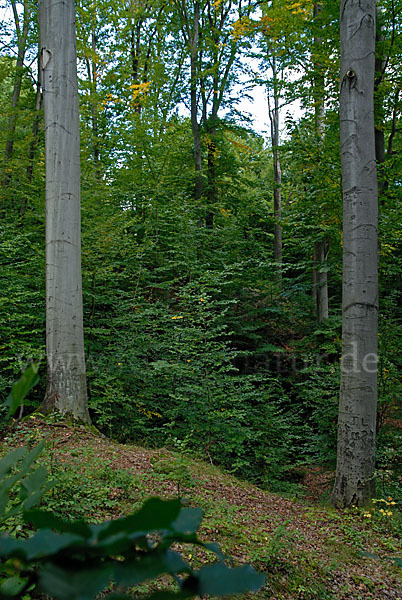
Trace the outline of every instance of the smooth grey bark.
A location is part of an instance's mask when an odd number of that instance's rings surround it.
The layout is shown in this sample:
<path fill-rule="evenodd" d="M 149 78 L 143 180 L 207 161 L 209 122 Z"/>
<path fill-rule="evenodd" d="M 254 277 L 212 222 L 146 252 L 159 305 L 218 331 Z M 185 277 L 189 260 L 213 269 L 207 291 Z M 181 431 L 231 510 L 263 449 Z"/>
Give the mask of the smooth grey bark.
<path fill-rule="evenodd" d="M 47 358 L 47 388 L 42 410 L 58 412 L 84 422 L 90 422 L 88 410 L 84 350 L 81 269 L 80 216 L 80 163 L 79 114 L 74 0 L 39 0 L 40 43 L 41 47 L 41 77 L 43 89 L 46 159 L 46 336 Z"/>
<path fill-rule="evenodd" d="M 374 125 L 374 85 L 376 18 L 376 0 L 342 0 L 340 16 L 341 50 L 340 97 L 341 156 L 343 188 L 343 292 L 342 311 L 343 315 L 342 358 L 338 428 L 338 450 L 336 479 L 332 499 L 335 506 L 367 505 L 374 491 L 375 445 L 377 397 L 377 333 L 378 311 L 377 226 L 378 198 Z"/>

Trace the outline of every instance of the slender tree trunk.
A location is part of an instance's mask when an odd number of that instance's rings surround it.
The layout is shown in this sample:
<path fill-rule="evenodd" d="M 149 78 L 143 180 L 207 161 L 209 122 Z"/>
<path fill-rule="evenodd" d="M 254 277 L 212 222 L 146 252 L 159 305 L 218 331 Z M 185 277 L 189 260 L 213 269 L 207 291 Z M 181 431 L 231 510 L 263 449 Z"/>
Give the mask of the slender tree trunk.
<path fill-rule="evenodd" d="M 391 129 L 390 134 L 388 138 L 387 145 L 387 152 L 386 156 L 389 160 L 393 154 L 393 142 L 397 131 L 397 127 L 399 111 L 399 106 L 400 98 L 399 98 L 401 91 L 400 89 L 396 89 L 394 95 L 393 108 L 392 112 L 391 125 Z"/>
<path fill-rule="evenodd" d="M 11 178 L 9 163 L 13 153 L 17 118 L 17 114 L 21 91 L 24 69 L 24 62 L 26 50 L 29 27 L 29 23 L 30 15 L 27 0 L 24 1 L 24 10 L 22 28 L 21 27 L 15 1 L 12 0 L 12 6 L 18 42 L 18 49 L 13 89 L 11 108 L 7 128 L 5 154 L 5 166 L 3 178 L 3 186 L 7 187 Z"/>
<path fill-rule="evenodd" d="M 219 105 L 219 80 L 216 74 L 213 79 L 213 98 L 211 114 L 207 122 L 207 131 L 209 138 L 207 146 L 208 153 L 207 164 L 207 176 L 208 180 L 207 191 L 207 208 L 205 220 L 206 227 L 209 229 L 213 228 L 214 217 L 213 208 L 216 204 L 217 200 L 216 169 L 216 153 L 217 155 L 216 138 L 217 128 L 216 128 Z M 206 115 L 207 107 L 204 103 L 203 109 Z M 215 62 L 216 64 L 219 58 L 215 55 Z M 215 46 L 218 47 L 218 40 L 215 41 Z"/>
<path fill-rule="evenodd" d="M 381 85 L 383 78 L 383 71 L 385 66 L 385 62 L 383 52 L 379 50 L 383 38 L 380 17 L 380 12 L 377 6 L 376 21 L 376 48 L 375 71 L 374 90 L 375 112 L 375 146 L 378 175 L 378 191 L 379 195 L 385 190 L 386 185 L 384 165 L 385 161 L 385 144 L 384 121 L 384 92 Z"/>
<path fill-rule="evenodd" d="M 39 131 L 39 127 L 42 117 L 41 113 L 42 103 L 42 92 L 40 78 L 41 67 L 40 62 L 40 49 L 39 47 L 38 58 L 38 74 L 35 104 L 35 115 L 32 127 L 32 139 L 30 144 L 28 156 L 27 177 L 28 182 L 31 183 L 32 182 L 35 158 L 35 153 L 38 141 Z"/>
<path fill-rule="evenodd" d="M 207 175 L 208 179 L 207 196 L 207 210 L 205 220 L 206 227 L 209 229 L 213 229 L 214 216 L 212 208 L 215 204 L 217 199 L 216 180 L 215 162 L 216 156 L 216 144 L 215 140 L 216 132 L 216 128 L 212 127 L 209 131 L 210 140 L 208 141 L 207 148 L 208 152 L 207 165 Z"/>
<path fill-rule="evenodd" d="M 135 24 L 132 25 L 131 38 L 131 49 L 132 71 L 132 75 L 133 83 L 137 85 L 139 84 L 139 64 L 141 49 L 141 32 L 143 23 L 142 19 L 138 19 Z M 141 114 L 141 105 L 139 101 L 135 105 L 134 109 L 136 113 Z"/>
<path fill-rule="evenodd" d="M 98 117 L 97 94 L 97 84 L 98 72 L 96 58 L 97 42 L 97 38 L 94 25 L 91 32 L 91 39 L 92 61 L 87 57 L 85 58 L 88 81 L 90 92 L 90 105 L 92 129 L 92 137 L 93 157 L 95 172 L 95 179 L 100 180 L 102 175 L 101 173 L 100 158 L 100 149 L 99 136 Z"/>
<path fill-rule="evenodd" d="M 332 501 L 338 507 L 360 506 L 368 503 L 374 491 L 375 444 L 377 397 L 377 332 L 378 314 L 377 225 L 378 199 L 374 126 L 374 72 L 375 66 L 376 0 L 342 0 L 340 18 L 341 37 L 340 110 L 343 201 L 343 311 L 342 360 L 338 428 L 338 453 L 336 478 Z"/>
<path fill-rule="evenodd" d="M 316 320 L 320 323 L 328 319 L 329 314 L 328 297 L 328 291 L 327 258 L 329 245 L 328 240 L 325 239 L 315 242 L 313 254 L 314 265 L 313 270 L 313 292 L 312 296 L 315 304 L 316 314 Z M 321 37 L 314 38 L 314 66 L 313 89 L 315 120 L 315 126 L 317 143 L 321 156 L 324 138 L 324 131 L 325 109 L 324 103 L 325 85 L 325 80 L 321 64 L 317 52 L 323 41 Z M 322 4 L 316 3 L 314 6 L 314 18 L 318 18 L 322 10 Z"/>
<path fill-rule="evenodd" d="M 282 251 L 282 227 L 280 222 L 282 215 L 282 177 L 279 153 L 279 100 L 277 76 L 276 59 L 273 55 L 271 64 L 273 77 L 273 97 L 274 105 L 271 110 L 270 101 L 268 95 L 268 105 L 271 133 L 271 140 L 273 161 L 274 181 L 274 259 L 277 263 L 279 268 L 278 273 L 279 279 L 281 279 Z"/>
<path fill-rule="evenodd" d="M 41 63 L 44 107 L 46 161 L 46 299 L 47 391 L 41 410 L 50 411 L 54 410 L 84 422 L 89 422 L 84 351 L 81 270 L 80 215 L 80 170 L 79 115 L 74 0 L 55 2 L 51 0 L 39 0 L 39 18 L 41 45 Z"/>
<path fill-rule="evenodd" d="M 42 94 L 41 85 L 39 80 L 40 74 L 40 60 L 38 54 L 38 75 L 35 105 L 35 114 L 32 126 L 32 138 L 29 146 L 28 157 L 28 163 L 26 171 L 26 177 L 29 185 L 32 183 L 35 163 L 35 155 L 38 142 L 40 125 L 42 118 L 41 112 L 42 100 Z M 26 212 L 28 201 L 28 197 L 26 194 L 22 201 L 20 212 L 20 217 L 23 218 Z"/>
<path fill-rule="evenodd" d="M 328 297 L 328 279 L 327 272 L 325 269 L 327 263 L 328 249 L 328 243 L 325 239 L 316 243 L 316 254 L 319 267 L 317 274 L 317 321 L 320 323 L 329 318 Z"/>
<path fill-rule="evenodd" d="M 195 170 L 196 174 L 194 196 L 196 203 L 201 200 L 203 188 L 202 177 L 202 165 L 201 142 L 200 129 L 198 121 L 197 90 L 198 66 L 198 49 L 200 8 L 198 0 L 195 4 L 194 13 L 193 35 L 191 40 L 189 40 L 190 44 L 190 101 L 191 123 L 193 137 Z"/>

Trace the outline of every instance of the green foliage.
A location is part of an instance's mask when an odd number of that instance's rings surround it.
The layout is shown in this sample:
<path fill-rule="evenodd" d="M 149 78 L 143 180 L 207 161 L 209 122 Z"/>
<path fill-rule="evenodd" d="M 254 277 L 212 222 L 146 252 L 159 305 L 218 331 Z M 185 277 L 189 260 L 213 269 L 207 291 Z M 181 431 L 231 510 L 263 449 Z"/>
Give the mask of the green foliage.
<path fill-rule="evenodd" d="M 46 496 L 46 507 L 56 515 L 62 518 L 75 519 L 89 519 L 93 521 L 103 521 L 106 515 L 113 516 L 117 507 L 121 504 L 123 497 L 125 502 L 129 507 L 133 502 L 137 488 L 135 480 L 125 472 L 113 469 L 108 461 L 99 459 L 85 449 L 68 452 L 63 458 L 56 458 L 50 447 L 50 452 L 44 454 L 43 461 L 49 472 L 49 477 L 52 486 L 50 491 Z"/>
<path fill-rule="evenodd" d="M 47 481 L 47 470 L 42 466 L 38 466 L 36 462 L 44 447 L 43 442 L 30 451 L 23 447 L 18 448 L 7 454 L 0 460 L 0 531 L 21 529 L 20 518 L 24 510 L 27 510 L 39 503 L 43 495 L 51 486 Z"/>
<path fill-rule="evenodd" d="M 172 456 L 171 455 L 158 457 L 152 461 L 152 469 L 156 474 L 160 473 L 163 477 L 175 482 L 177 486 L 177 496 L 180 498 L 183 494 L 181 492 L 190 488 L 194 488 L 197 484 L 196 480 L 192 475 L 189 468 L 189 459 L 183 454 L 180 455 Z M 181 445 L 178 439 L 179 446 Z"/>
<path fill-rule="evenodd" d="M 11 223 L 5 220 L 0 227 L 1 231 L 0 242 L 0 259 L 2 266 L 0 277 L 0 283 L 2 290 L 2 297 L 0 301 L 0 325 L 3 335 L 0 347 L 0 393 L 4 396 L 18 376 L 23 371 L 32 363 L 33 367 L 40 367 L 44 353 L 44 307 L 42 286 L 44 282 L 44 251 L 40 242 L 37 230 L 27 232 L 22 230 L 19 224 Z M 38 386 L 25 401 L 28 406 L 33 406 L 35 397 L 40 398 L 44 387 Z"/>
<path fill-rule="evenodd" d="M 36 368 L 32 365 L 26 369 L 19 380 L 13 385 L 10 393 L 4 405 L 9 409 L 9 416 L 13 414 L 21 404 L 21 398 L 25 398 L 28 393 L 39 381 L 39 377 Z"/>

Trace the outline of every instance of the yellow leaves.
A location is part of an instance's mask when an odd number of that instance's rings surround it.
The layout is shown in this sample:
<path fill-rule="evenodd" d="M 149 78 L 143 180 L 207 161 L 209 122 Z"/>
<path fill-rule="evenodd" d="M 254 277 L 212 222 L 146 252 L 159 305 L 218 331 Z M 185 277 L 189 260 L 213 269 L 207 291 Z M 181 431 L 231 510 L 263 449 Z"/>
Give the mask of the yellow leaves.
<path fill-rule="evenodd" d="M 135 102 L 139 100 L 141 98 L 146 96 L 152 83 L 153 82 L 149 81 L 147 82 L 136 84 L 131 84 L 129 87 L 130 90 L 132 90 L 132 101 Z"/>
<path fill-rule="evenodd" d="M 315 3 L 310 0 L 305 0 L 302 2 L 292 2 L 288 8 L 292 14 L 296 15 L 300 14 L 306 17 L 312 17 L 313 12 L 312 14 L 314 4 Z"/>
<path fill-rule="evenodd" d="M 258 30 L 267 35 L 273 40 L 280 40 L 284 35 L 294 33 L 300 27 L 302 22 L 313 18 L 314 0 L 285 0 L 268 9 L 268 14 L 264 14 L 256 26 Z"/>
<path fill-rule="evenodd" d="M 212 2 L 212 5 L 217 12 L 223 3 L 224 1 L 224 0 L 214 0 L 216 1 Z"/>
<path fill-rule="evenodd" d="M 105 96 L 105 98 L 101 101 L 100 106 L 100 110 L 104 110 L 105 107 L 112 102 L 116 103 L 119 102 L 119 99 L 113 96 L 114 95 L 110 93 Z"/>
<path fill-rule="evenodd" d="M 396 249 L 395 247 L 390 244 L 386 243 L 381 243 L 381 255 L 385 256 L 387 255 L 391 255 Z"/>
<path fill-rule="evenodd" d="M 229 137 L 228 139 L 229 141 L 232 145 L 233 146 L 241 152 L 247 153 L 248 154 L 252 152 L 252 148 L 246 144 L 240 142 L 234 139 Z"/>
<path fill-rule="evenodd" d="M 298 13 L 303 12 L 302 3 L 300 2 L 296 2 L 292 4 L 291 3 L 290 10 L 293 14 L 297 14 Z"/>
<path fill-rule="evenodd" d="M 182 319 L 185 317 L 181 316 L 172 316 L 171 319 L 173 320 L 177 320 Z"/>
<path fill-rule="evenodd" d="M 231 211 L 229 209 L 219 208 L 219 212 L 226 218 L 231 214 Z"/>
<path fill-rule="evenodd" d="M 143 413 L 146 417 L 150 419 L 154 416 L 161 418 L 162 416 L 161 414 L 155 411 L 145 409 L 144 407 L 139 404 L 136 403 L 136 407 L 139 412 Z"/>
<path fill-rule="evenodd" d="M 132 105 L 137 106 L 142 99 L 146 96 L 149 91 L 153 81 L 151 81 L 141 83 L 129 85 L 127 89 L 131 92 L 131 101 Z M 105 97 L 100 104 L 100 110 L 104 110 L 106 106 L 112 103 L 119 103 L 122 99 L 112 95 L 114 94 L 109 93 Z"/>
<path fill-rule="evenodd" d="M 206 134 L 204 137 L 204 139 L 208 149 L 208 153 L 214 157 L 214 158 L 218 158 L 219 157 L 221 153 L 218 149 L 215 142 L 210 135 Z"/>
<path fill-rule="evenodd" d="M 232 32 L 231 31 L 234 42 L 243 37 L 248 34 L 251 30 L 251 20 L 247 17 L 242 17 L 233 23 Z"/>

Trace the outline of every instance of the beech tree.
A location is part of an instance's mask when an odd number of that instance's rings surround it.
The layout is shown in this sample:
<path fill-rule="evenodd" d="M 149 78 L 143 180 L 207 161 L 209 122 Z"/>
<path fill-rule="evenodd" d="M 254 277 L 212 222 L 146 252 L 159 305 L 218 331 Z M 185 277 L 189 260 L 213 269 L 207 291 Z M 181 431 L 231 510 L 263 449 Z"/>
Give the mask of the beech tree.
<path fill-rule="evenodd" d="M 333 495 L 333 504 L 342 507 L 366 504 L 372 496 L 374 489 L 375 445 L 377 398 L 377 333 L 378 311 L 377 252 L 377 218 L 378 192 L 375 147 L 374 106 L 375 42 L 376 30 L 376 0 L 342 0 L 340 16 L 341 50 L 340 128 L 343 193 L 343 312 L 342 361 L 338 429 L 338 448 L 336 480 Z"/>
<path fill-rule="evenodd" d="M 80 228 L 80 151 L 75 20 L 74 0 L 67 0 L 55 3 L 48 0 L 39 0 L 39 16 L 41 51 L 41 71 L 44 101 L 45 144 L 46 150 L 46 325 L 47 387 L 42 409 L 48 412 L 54 410 L 85 422 L 89 422 L 84 352 Z"/>
<path fill-rule="evenodd" d="M 328 299 L 328 286 L 327 259 L 329 247 L 329 241 L 325 238 L 316 241 L 314 245 L 313 256 L 314 267 L 313 270 L 313 300 L 315 304 L 317 322 L 323 322 L 329 317 Z M 315 125 L 317 145 L 321 152 L 324 140 L 325 107 L 324 103 L 325 87 L 325 81 L 324 70 L 320 62 L 320 56 L 319 49 L 323 42 L 322 38 L 317 36 L 313 41 L 313 50 L 312 54 L 313 62 L 313 80 L 312 84 L 313 92 Z M 313 12 L 315 20 L 319 22 L 320 13 L 322 12 L 322 4 L 315 2 Z"/>

